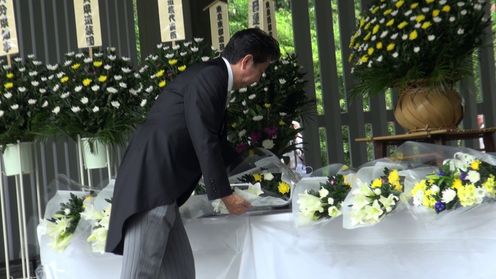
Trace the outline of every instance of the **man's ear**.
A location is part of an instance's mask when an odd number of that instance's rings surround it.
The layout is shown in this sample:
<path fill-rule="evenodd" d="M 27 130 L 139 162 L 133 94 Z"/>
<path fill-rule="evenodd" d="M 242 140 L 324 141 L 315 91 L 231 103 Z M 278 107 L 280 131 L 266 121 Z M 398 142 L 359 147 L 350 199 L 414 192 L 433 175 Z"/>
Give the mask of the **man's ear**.
<path fill-rule="evenodd" d="M 245 70 L 248 67 L 253 63 L 253 55 L 249 54 L 248 54 L 244 56 L 241 61 L 241 69 Z"/>

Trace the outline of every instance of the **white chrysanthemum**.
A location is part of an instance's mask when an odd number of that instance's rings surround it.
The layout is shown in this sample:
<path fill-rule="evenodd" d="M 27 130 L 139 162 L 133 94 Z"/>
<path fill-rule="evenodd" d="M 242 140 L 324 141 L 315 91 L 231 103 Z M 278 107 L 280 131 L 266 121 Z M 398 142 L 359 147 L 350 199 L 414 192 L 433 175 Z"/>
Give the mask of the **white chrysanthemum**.
<path fill-rule="evenodd" d="M 238 137 L 240 138 L 244 136 L 245 134 L 246 136 L 247 131 L 244 129 L 239 132 L 238 133 Z"/>
<path fill-rule="evenodd" d="M 93 56 L 98 57 L 102 57 L 103 55 L 103 53 L 101 52 L 97 52 L 93 54 Z"/>
<path fill-rule="evenodd" d="M 28 102 L 28 104 L 32 105 L 36 104 L 37 101 L 34 99 L 29 99 Z"/>
<path fill-rule="evenodd" d="M 381 193 L 382 193 L 380 189 L 377 188 L 372 191 L 377 195 L 381 195 Z"/>
<path fill-rule="evenodd" d="M 26 68 L 24 67 L 20 68 L 17 70 L 20 72 L 25 72 L 26 70 Z"/>
<path fill-rule="evenodd" d="M 33 77 L 38 75 L 38 72 L 36 71 L 32 71 L 28 73 L 29 75 L 29 76 Z"/>
<path fill-rule="evenodd" d="M 259 121 L 263 119 L 263 116 L 262 115 L 259 115 L 252 117 L 252 120 L 255 121 Z"/>
<path fill-rule="evenodd" d="M 272 173 L 268 172 L 266 173 L 264 173 L 263 176 L 264 180 L 271 181 L 274 179 L 274 175 Z"/>
<path fill-rule="evenodd" d="M 391 55 L 395 58 L 397 58 L 399 56 L 398 52 L 395 52 Z"/>
<path fill-rule="evenodd" d="M 4 111 L 2 110 L 0 110 L 0 116 L 1 118 L 4 114 Z"/>
<path fill-rule="evenodd" d="M 148 69 L 148 65 L 144 65 L 146 66 L 141 67 L 139 71 L 139 73 L 143 73 L 144 72 Z"/>
<path fill-rule="evenodd" d="M 64 66 L 70 66 L 72 64 L 72 60 L 67 60 L 66 62 L 65 60 Z"/>
<path fill-rule="evenodd" d="M 329 191 L 323 187 L 321 187 L 321 189 L 319 191 L 319 196 L 322 198 L 324 198 L 328 196 L 329 195 Z"/>
<path fill-rule="evenodd" d="M 52 90 L 53 92 L 57 92 L 60 87 L 57 83 L 53 88 Z"/>
<path fill-rule="evenodd" d="M 435 194 L 439 192 L 440 190 L 439 186 L 435 185 L 432 185 L 430 189 L 432 192 L 433 193 Z"/>
<path fill-rule="evenodd" d="M 32 81 L 31 84 L 35 87 L 39 86 L 39 82 L 37 81 Z"/>
<path fill-rule="evenodd" d="M 451 16 L 449 19 L 450 22 L 453 22 L 457 19 L 453 16 Z"/>
<path fill-rule="evenodd" d="M 82 99 L 80 100 L 82 104 L 87 104 L 89 100 L 87 97 L 82 97 L 84 98 L 80 98 Z"/>
<path fill-rule="evenodd" d="M 328 200 L 327 199 L 329 205 L 333 205 L 334 203 L 334 199 L 331 197 L 329 197 Z"/>
<path fill-rule="evenodd" d="M 378 62 L 382 62 L 383 58 L 383 57 L 381 54 L 377 59 Z"/>
<path fill-rule="evenodd" d="M 48 106 L 48 101 L 45 100 L 43 104 L 42 103 L 42 108 L 44 108 Z"/>
<path fill-rule="evenodd" d="M 75 56 L 77 58 L 81 58 L 85 55 L 82 53 L 77 53 Z M 70 56 L 74 56 L 74 53 L 75 52 L 71 52 L 72 55 L 67 54 Z"/>
<path fill-rule="evenodd" d="M 202 42 L 204 39 L 205 38 L 194 38 L 194 41 L 198 43 Z"/>
<path fill-rule="evenodd" d="M 339 216 L 341 215 L 341 211 L 335 206 L 332 206 L 328 208 L 328 214 L 329 216 L 334 218 Z"/>
<path fill-rule="evenodd" d="M 118 75 L 114 76 L 114 78 L 117 82 L 118 81 L 122 79 L 122 76 L 121 75 Z"/>
<path fill-rule="evenodd" d="M 456 196 L 456 191 L 450 188 L 443 191 L 442 192 L 442 196 L 441 201 L 445 203 L 448 203 L 452 201 Z"/>
<path fill-rule="evenodd" d="M 66 75 L 65 74 L 64 72 L 60 72 L 56 74 L 56 77 L 60 79 L 61 78 Z"/>
<path fill-rule="evenodd" d="M 171 48 L 174 50 L 178 50 L 180 47 L 180 45 L 175 45 Z"/>
<path fill-rule="evenodd" d="M 89 58 L 85 58 L 84 61 L 84 63 L 90 63 L 94 60 L 93 59 L 88 57 Z"/>
<path fill-rule="evenodd" d="M 401 38 L 403 39 L 401 40 L 407 40 L 408 39 L 408 35 L 404 34 L 404 36 L 403 34 Z"/>
<path fill-rule="evenodd" d="M 427 13 L 431 10 L 430 9 L 429 7 L 424 7 L 423 9 L 422 7 L 422 12 Z"/>
<path fill-rule="evenodd" d="M 12 96 L 13 95 L 9 92 L 8 92 L 4 94 L 4 96 L 6 99 L 10 99 Z"/>
<path fill-rule="evenodd" d="M 283 117 L 287 115 L 288 114 L 284 112 L 280 112 L 279 115 Z"/>
<path fill-rule="evenodd" d="M 286 82 L 286 80 L 284 79 L 279 79 L 279 83 L 282 85 L 284 85 Z"/>
<path fill-rule="evenodd" d="M 111 104 L 113 107 L 118 108 L 120 107 L 120 103 L 117 101 L 112 101 Z"/>
<path fill-rule="evenodd" d="M 269 139 L 267 139 L 262 142 L 262 146 L 266 149 L 272 149 L 274 147 L 274 143 L 273 140 Z"/>
<path fill-rule="evenodd" d="M 123 82 L 121 82 L 120 81 L 119 86 L 123 88 L 127 88 L 127 84 Z"/>
<path fill-rule="evenodd" d="M 146 105 L 147 101 L 148 100 L 144 99 L 140 102 L 140 106 L 143 107 Z"/>
<path fill-rule="evenodd" d="M 384 38 L 388 35 L 388 31 L 384 31 L 380 34 L 380 38 Z"/>
<path fill-rule="evenodd" d="M 407 17 L 411 15 L 412 14 L 412 10 L 409 10 L 407 11 L 403 14 Z"/>
<path fill-rule="evenodd" d="M 435 23 L 438 23 L 442 21 L 442 18 L 437 16 L 438 17 L 434 17 L 433 20 Z"/>
<path fill-rule="evenodd" d="M 109 60 L 113 61 L 117 58 L 116 55 L 110 55 L 108 56 Z"/>
<path fill-rule="evenodd" d="M 414 52 L 417 53 L 420 51 L 420 47 L 416 46 L 415 48 L 414 46 Z"/>
<path fill-rule="evenodd" d="M 170 59 L 174 57 L 174 54 L 170 53 L 168 55 L 167 53 L 165 57 L 168 59 Z"/>
<path fill-rule="evenodd" d="M 467 173 L 467 179 L 472 183 L 477 183 L 480 179 L 480 173 L 476 171 L 472 171 L 472 170 Z"/>
<path fill-rule="evenodd" d="M 107 64 L 105 65 L 104 66 L 105 71 L 106 70 L 110 70 L 112 67 L 112 66 Z"/>
<path fill-rule="evenodd" d="M 20 87 L 19 86 L 18 91 L 22 93 L 26 92 L 26 88 L 24 87 Z"/>
<path fill-rule="evenodd" d="M 253 87 L 257 85 L 259 83 L 255 82 L 251 84 L 250 83 L 250 87 Z"/>
<path fill-rule="evenodd" d="M 256 98 L 256 94 L 252 94 L 248 96 L 248 99 L 252 100 Z"/>
<path fill-rule="evenodd" d="M 131 60 L 129 57 L 123 56 L 122 59 L 123 61 L 128 62 Z"/>
<path fill-rule="evenodd" d="M 435 35 L 429 35 L 428 38 L 429 41 L 432 41 L 436 38 Z"/>
<path fill-rule="evenodd" d="M 250 111 L 247 109 L 245 110 L 243 110 L 243 114 L 246 114 Z"/>
<path fill-rule="evenodd" d="M 191 47 L 191 51 L 194 52 L 198 52 L 199 50 L 199 48 L 197 47 Z"/>
<path fill-rule="evenodd" d="M 464 33 L 464 29 L 463 28 L 459 28 L 457 31 L 458 36 L 459 35 L 463 35 Z"/>
<path fill-rule="evenodd" d="M 245 100 L 243 100 L 242 103 L 243 106 L 246 106 L 247 104 Z"/>
<path fill-rule="evenodd" d="M 74 88 L 75 92 L 80 92 L 82 90 L 83 86 L 77 86 Z"/>
<path fill-rule="evenodd" d="M 188 42 L 184 42 L 183 45 L 186 47 L 188 47 L 193 43 L 189 41 Z"/>
<path fill-rule="evenodd" d="M 124 67 L 121 69 L 123 73 L 127 73 L 126 74 L 131 72 L 131 69 L 127 67 Z"/>
<path fill-rule="evenodd" d="M 478 3 L 474 5 L 474 9 L 480 11 L 482 9 L 482 5 Z"/>
<path fill-rule="evenodd" d="M 100 89 L 100 86 L 96 84 L 91 87 L 92 91 L 96 92 L 97 91 Z"/>
<path fill-rule="evenodd" d="M 60 108 L 61 107 L 57 106 L 52 110 L 52 113 L 57 114 L 60 112 Z"/>
<path fill-rule="evenodd" d="M 398 10 L 394 10 L 391 14 L 393 17 L 397 15 L 398 14 Z"/>
<path fill-rule="evenodd" d="M 71 110 L 75 113 L 79 112 L 80 110 L 81 109 L 77 106 L 73 106 L 72 108 L 71 106 Z"/>
<path fill-rule="evenodd" d="M 17 110 L 19 107 L 19 105 L 17 104 L 13 104 L 15 105 L 11 105 L 10 108 L 13 110 Z"/>
<path fill-rule="evenodd" d="M 180 56 L 185 56 L 187 53 L 188 52 L 180 52 Z"/>
<path fill-rule="evenodd" d="M 240 93 L 243 93 L 247 92 L 247 88 L 245 87 L 241 88 L 239 90 Z"/>
<path fill-rule="evenodd" d="M 92 111 L 96 113 L 97 112 L 99 111 L 99 107 L 98 106 L 94 106 L 92 110 Z"/>
<path fill-rule="evenodd" d="M 391 34 L 391 39 L 394 40 L 398 37 L 398 35 L 400 34 L 396 33 L 392 35 Z"/>
<path fill-rule="evenodd" d="M 204 62 L 206 62 L 210 60 L 210 57 L 206 56 L 204 56 L 200 59 Z"/>

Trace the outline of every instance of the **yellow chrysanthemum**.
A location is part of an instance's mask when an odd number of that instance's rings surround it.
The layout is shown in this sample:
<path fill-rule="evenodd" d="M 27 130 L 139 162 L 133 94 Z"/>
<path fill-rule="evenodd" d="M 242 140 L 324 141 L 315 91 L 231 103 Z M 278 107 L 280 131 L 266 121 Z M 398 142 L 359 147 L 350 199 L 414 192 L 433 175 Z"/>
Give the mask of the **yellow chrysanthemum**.
<path fill-rule="evenodd" d="M 430 194 L 432 193 L 427 193 L 431 190 L 429 190 L 425 192 L 422 203 L 423 206 L 429 208 L 434 208 L 434 207 L 436 203 L 436 199 Z"/>
<path fill-rule="evenodd" d="M 82 83 L 83 83 L 84 86 L 87 86 L 91 84 L 92 80 L 88 78 L 87 78 L 85 79 L 84 79 Z"/>
<path fill-rule="evenodd" d="M 348 60 L 350 63 L 353 59 L 354 55 L 355 54 L 351 53 L 348 58 Z"/>
<path fill-rule="evenodd" d="M 392 13 L 392 9 L 388 9 L 384 11 L 383 15 L 387 16 L 388 15 Z"/>
<path fill-rule="evenodd" d="M 489 175 L 491 176 L 481 185 L 486 189 L 488 197 L 495 198 L 496 196 L 496 187 L 495 178 L 493 175 Z"/>
<path fill-rule="evenodd" d="M 60 79 L 61 83 L 66 83 L 69 79 L 69 77 L 65 76 L 64 76 Z"/>
<path fill-rule="evenodd" d="M 440 12 L 440 10 L 438 9 L 434 9 L 432 12 L 432 16 L 435 17 L 439 16 Z"/>
<path fill-rule="evenodd" d="M 360 62 L 363 63 L 367 63 L 369 58 L 367 55 L 363 55 L 360 59 Z"/>
<path fill-rule="evenodd" d="M 374 188 L 380 188 L 382 185 L 382 180 L 381 178 L 377 178 L 373 180 L 371 184 L 371 187 Z"/>
<path fill-rule="evenodd" d="M 271 108 L 271 104 L 270 103 L 266 103 L 265 102 L 264 107 L 268 109 Z"/>
<path fill-rule="evenodd" d="M 360 26 L 359 24 L 360 28 L 363 27 L 364 23 L 365 25 L 365 21 L 362 17 L 360 20 Z"/>
<path fill-rule="evenodd" d="M 289 183 L 288 185 L 286 182 L 280 182 L 278 186 L 278 189 L 279 193 L 284 194 L 282 195 L 289 193 L 290 189 Z"/>
<path fill-rule="evenodd" d="M 4 84 L 5 89 L 10 89 L 14 87 L 14 84 L 12 82 L 8 82 Z"/>
<path fill-rule="evenodd" d="M 172 66 L 176 64 L 177 64 L 178 61 L 175 59 L 171 59 L 168 61 L 169 65 L 173 65 Z"/>
<path fill-rule="evenodd" d="M 449 5 L 445 5 L 442 7 L 442 11 L 445 12 L 450 12 L 451 8 Z"/>
<path fill-rule="evenodd" d="M 159 87 L 161 88 L 166 86 L 166 82 L 167 81 L 163 80 L 159 82 Z"/>
<path fill-rule="evenodd" d="M 392 26 L 393 25 L 395 20 L 393 19 L 389 20 L 386 24 L 386 26 Z"/>
<path fill-rule="evenodd" d="M 380 30 L 380 25 L 378 24 L 374 26 L 372 33 L 375 34 Z"/>
<path fill-rule="evenodd" d="M 8 72 L 6 76 L 8 79 L 12 79 L 14 76 L 14 74 L 10 72 L 9 73 Z"/>
<path fill-rule="evenodd" d="M 255 174 L 254 173 L 253 178 L 255 182 L 259 182 L 262 181 L 262 175 L 260 174 Z"/>
<path fill-rule="evenodd" d="M 382 42 L 378 42 L 376 45 L 377 50 L 378 49 L 382 49 L 383 47 L 383 43 Z"/>
<path fill-rule="evenodd" d="M 370 57 L 374 52 L 375 51 L 374 48 L 372 48 L 372 47 L 368 49 L 367 52 Z"/>
<path fill-rule="evenodd" d="M 424 29 L 424 30 L 432 26 L 432 23 L 429 21 L 427 21 L 422 24 L 422 29 Z"/>
<path fill-rule="evenodd" d="M 425 192 L 425 191 L 427 187 L 426 182 L 425 180 L 422 180 L 418 183 L 417 183 L 411 191 L 412 196 L 416 196 L 416 194 L 420 191 Z"/>
<path fill-rule="evenodd" d="M 74 70 L 77 70 L 80 66 L 80 64 L 78 63 L 74 64 L 70 67 Z"/>
<path fill-rule="evenodd" d="M 402 22 L 398 25 L 399 30 L 400 29 L 402 29 L 408 25 L 408 22 L 404 21 Z"/>
<path fill-rule="evenodd" d="M 479 170 L 480 164 L 481 163 L 480 160 L 475 160 L 471 162 L 471 168 L 474 170 Z"/>
<path fill-rule="evenodd" d="M 456 179 L 453 181 L 452 188 L 454 188 L 455 190 L 459 190 L 462 186 L 463 188 L 462 181 L 460 179 Z"/>
<path fill-rule="evenodd" d="M 426 3 L 430 4 L 434 2 L 434 0 L 426 0 Z"/>
<path fill-rule="evenodd" d="M 165 72 L 165 70 L 161 69 L 163 70 L 159 70 L 155 75 L 158 79 L 159 78 L 163 76 Z"/>
<path fill-rule="evenodd" d="M 421 14 L 419 15 L 414 19 L 418 22 L 421 22 L 425 20 L 425 15 Z"/>
<path fill-rule="evenodd" d="M 413 30 L 409 35 L 409 40 L 415 40 L 418 36 L 418 34 L 416 30 Z"/>
<path fill-rule="evenodd" d="M 395 184 L 399 182 L 400 180 L 400 178 L 398 170 L 391 170 L 388 176 L 388 180 L 391 184 Z"/>
<path fill-rule="evenodd" d="M 387 51 L 391 51 L 395 49 L 395 44 L 394 43 L 390 43 L 389 45 L 388 43 L 387 50 Z"/>
<path fill-rule="evenodd" d="M 278 124 L 281 126 L 285 126 L 287 124 L 282 120 L 280 120 Z"/>
<path fill-rule="evenodd" d="M 181 65 L 183 66 L 179 66 L 178 69 L 181 73 L 182 72 L 186 70 L 187 66 L 185 65 Z"/>
<path fill-rule="evenodd" d="M 97 67 L 97 68 L 102 66 L 103 64 L 103 62 L 101 61 L 96 61 L 92 64 L 96 67 Z"/>
<path fill-rule="evenodd" d="M 398 8 L 399 8 L 403 6 L 404 2 L 405 1 L 401 0 L 397 2 L 396 2 L 395 6 Z"/>
<path fill-rule="evenodd" d="M 107 80 L 107 76 L 103 75 L 100 75 L 98 79 L 98 81 L 103 83 L 104 82 Z"/>
<path fill-rule="evenodd" d="M 463 187 L 462 185 L 458 191 L 457 189 L 457 194 L 460 201 L 460 204 L 465 207 L 467 206 L 471 206 L 477 203 L 476 190 L 476 188 L 474 184 L 470 184 L 468 185 Z"/>
<path fill-rule="evenodd" d="M 393 183 L 394 188 L 396 191 L 403 192 L 403 185 L 402 187 L 401 183 L 397 182 L 395 183 Z"/>
<path fill-rule="evenodd" d="M 370 27 L 371 23 L 369 22 L 365 25 L 364 30 L 368 30 Z"/>
<path fill-rule="evenodd" d="M 373 14 L 374 14 L 381 8 L 379 6 L 375 6 L 371 8 L 372 15 Z"/>
<path fill-rule="evenodd" d="M 414 9 L 418 7 L 419 5 L 419 3 L 417 2 L 413 3 L 410 5 L 411 10 L 412 9 Z"/>

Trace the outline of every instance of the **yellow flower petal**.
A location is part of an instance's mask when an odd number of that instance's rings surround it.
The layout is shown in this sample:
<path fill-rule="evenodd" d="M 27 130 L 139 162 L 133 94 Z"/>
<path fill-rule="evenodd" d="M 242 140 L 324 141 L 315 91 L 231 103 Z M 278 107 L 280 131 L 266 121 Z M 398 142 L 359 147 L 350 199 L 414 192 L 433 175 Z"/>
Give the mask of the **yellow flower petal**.
<path fill-rule="evenodd" d="M 74 64 L 70 67 L 74 70 L 77 70 L 80 66 L 80 65 L 78 62 L 77 64 Z"/>
<path fill-rule="evenodd" d="M 387 51 L 391 51 L 395 49 L 395 44 L 394 43 L 390 43 L 389 45 L 388 43 L 387 50 Z"/>
<path fill-rule="evenodd" d="M 413 30 L 409 35 L 409 39 L 411 40 L 415 40 L 418 36 L 418 34 L 416 30 Z"/>
<path fill-rule="evenodd" d="M 371 186 L 373 188 L 380 188 L 382 185 L 382 180 L 381 178 L 377 178 L 373 180 Z"/>
<path fill-rule="evenodd" d="M 284 182 L 280 182 L 278 186 L 278 189 L 279 193 L 284 194 L 282 195 L 289 193 L 290 189 L 290 188 L 289 184 L 288 184 Z"/>
<path fill-rule="evenodd" d="M 383 47 L 383 43 L 382 42 L 378 42 L 376 45 L 377 50 L 378 49 L 382 49 Z"/>
<path fill-rule="evenodd" d="M 165 71 L 166 70 L 161 69 L 163 70 L 159 70 L 155 75 L 158 79 L 159 78 L 163 76 Z"/>
<path fill-rule="evenodd" d="M 265 108 L 269 109 L 271 106 L 271 104 L 269 103 L 265 103 L 264 106 Z"/>
<path fill-rule="evenodd" d="M 8 72 L 6 76 L 8 79 L 12 79 L 14 76 L 14 74 L 10 72 L 9 73 Z"/>
<path fill-rule="evenodd" d="M 90 85 L 92 81 L 91 79 L 87 78 L 83 80 L 83 85 L 86 86 Z"/>
<path fill-rule="evenodd" d="M 60 79 L 61 83 L 64 83 L 68 81 L 69 79 L 69 77 L 65 76 L 64 76 Z"/>
<path fill-rule="evenodd" d="M 166 86 L 166 82 L 167 81 L 163 80 L 159 82 L 159 87 L 161 88 Z"/>
<path fill-rule="evenodd" d="M 392 26 L 393 25 L 395 20 L 393 19 L 389 20 L 386 24 L 386 26 Z"/>
<path fill-rule="evenodd" d="M 442 11 L 445 12 L 450 12 L 451 8 L 449 5 L 445 5 L 442 7 Z"/>
<path fill-rule="evenodd" d="M 102 66 L 103 64 L 103 62 L 101 61 L 96 61 L 92 64 L 96 67 L 97 67 L 97 68 Z"/>
<path fill-rule="evenodd" d="M 8 82 L 4 84 L 5 89 L 10 89 L 14 87 L 14 84 L 12 82 Z"/>
<path fill-rule="evenodd" d="M 373 49 L 372 47 L 368 49 L 367 52 L 370 57 L 374 52 L 374 47 Z"/>
<path fill-rule="evenodd" d="M 387 16 L 388 15 L 392 13 L 392 9 L 388 9 L 384 11 L 383 15 Z"/>
<path fill-rule="evenodd" d="M 426 0 L 426 3 L 430 4 L 434 2 L 434 0 Z"/>
<path fill-rule="evenodd" d="M 399 8 L 403 6 L 404 2 L 405 1 L 401 0 L 397 2 L 396 2 L 395 6 L 398 8 Z"/>
<path fill-rule="evenodd" d="M 471 162 L 471 168 L 474 170 L 479 170 L 480 164 L 481 162 L 479 160 L 475 160 Z"/>
<path fill-rule="evenodd" d="M 99 81 L 103 83 L 104 82 L 107 80 L 107 76 L 103 75 L 100 75 L 98 79 Z"/>
<path fill-rule="evenodd" d="M 262 175 L 260 174 L 254 174 L 253 177 L 255 182 L 259 182 L 262 181 Z"/>
<path fill-rule="evenodd" d="M 437 17 L 440 13 L 440 10 L 436 9 L 434 11 L 433 9 L 432 15 L 433 17 Z"/>
<path fill-rule="evenodd" d="M 427 21 L 423 23 L 421 28 L 425 30 L 426 29 L 430 27 L 431 25 L 432 27 L 432 23 L 428 21 Z"/>
<path fill-rule="evenodd" d="M 418 7 L 419 5 L 419 3 L 417 2 L 413 3 L 410 5 L 411 10 L 412 9 L 414 9 Z"/>
<path fill-rule="evenodd" d="M 177 64 L 177 60 L 176 59 L 172 59 L 167 62 L 171 65 L 173 65 Z"/>
<path fill-rule="evenodd" d="M 371 37 L 371 33 L 369 31 L 369 34 L 368 32 L 364 38 L 365 41 L 368 41 L 370 38 Z"/>
<path fill-rule="evenodd" d="M 375 34 L 379 31 L 380 27 L 380 25 L 378 24 L 374 26 L 373 31 L 372 33 Z"/>
<path fill-rule="evenodd" d="M 369 57 L 367 55 L 363 55 L 360 59 L 361 64 L 362 63 L 364 63 L 368 62 Z"/>
<path fill-rule="evenodd" d="M 180 66 L 179 65 L 178 70 L 181 72 L 185 71 L 187 67 L 184 65 Z"/>
<path fill-rule="evenodd" d="M 408 22 L 404 21 L 402 22 L 398 25 L 399 30 L 400 29 L 402 29 L 408 25 Z"/>
<path fill-rule="evenodd" d="M 425 17 L 422 13 L 420 16 L 419 14 L 416 18 L 416 21 L 419 22 L 421 22 L 425 20 Z"/>

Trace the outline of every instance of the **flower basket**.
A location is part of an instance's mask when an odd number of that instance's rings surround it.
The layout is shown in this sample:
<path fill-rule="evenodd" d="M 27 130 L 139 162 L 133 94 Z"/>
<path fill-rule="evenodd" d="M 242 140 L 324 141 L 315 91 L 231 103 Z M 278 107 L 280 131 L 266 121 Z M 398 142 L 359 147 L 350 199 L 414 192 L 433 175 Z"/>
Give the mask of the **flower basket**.
<path fill-rule="evenodd" d="M 463 117 L 463 113 L 462 100 L 458 92 L 452 88 L 434 87 L 430 87 L 421 83 L 414 83 L 400 89 L 400 96 L 394 112 L 395 119 L 401 126 L 411 132 L 421 130 L 444 129 L 455 129 L 461 121 Z"/>
<path fill-rule="evenodd" d="M 107 145 L 96 139 L 92 138 L 82 138 L 81 140 L 83 160 L 83 163 L 86 169 L 93 169 L 104 168 L 108 166 L 107 149 Z"/>

